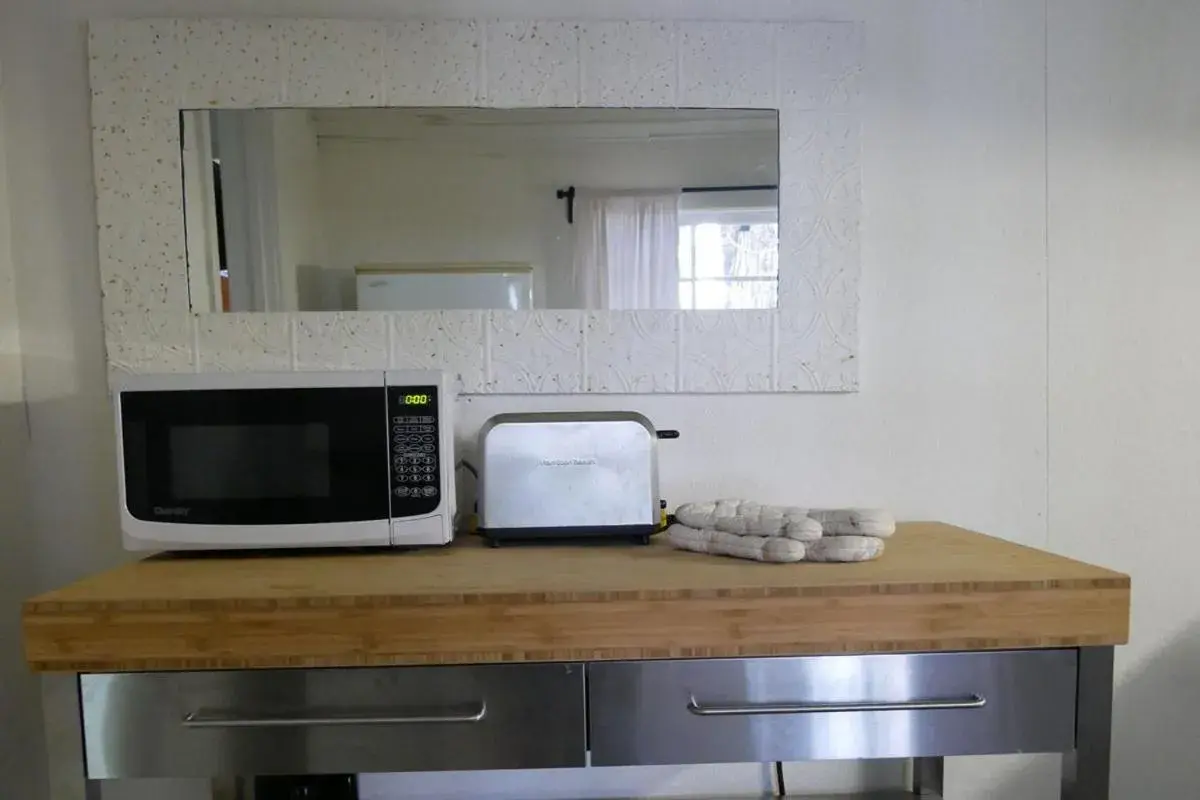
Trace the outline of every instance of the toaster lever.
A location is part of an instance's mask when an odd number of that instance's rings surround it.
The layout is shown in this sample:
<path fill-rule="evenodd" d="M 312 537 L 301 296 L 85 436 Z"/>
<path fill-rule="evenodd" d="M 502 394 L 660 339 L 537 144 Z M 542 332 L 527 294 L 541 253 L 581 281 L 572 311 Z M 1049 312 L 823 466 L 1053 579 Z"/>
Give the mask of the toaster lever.
<path fill-rule="evenodd" d="M 661 440 L 676 439 L 680 438 L 680 432 L 677 430 L 657 430 L 656 433 L 657 438 Z"/>

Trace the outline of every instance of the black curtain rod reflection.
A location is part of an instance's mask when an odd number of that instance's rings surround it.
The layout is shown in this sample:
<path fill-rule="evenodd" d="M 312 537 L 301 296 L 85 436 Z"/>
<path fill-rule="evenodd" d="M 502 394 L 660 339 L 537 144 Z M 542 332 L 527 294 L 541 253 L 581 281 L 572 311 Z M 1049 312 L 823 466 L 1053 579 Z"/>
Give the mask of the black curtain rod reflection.
<path fill-rule="evenodd" d="M 564 189 L 557 190 L 556 195 L 557 199 L 566 201 L 566 215 L 568 224 L 574 224 L 574 211 L 577 192 L 576 187 L 572 185 Z"/>
<path fill-rule="evenodd" d="M 762 184 L 760 185 L 720 186 L 702 187 L 683 187 L 680 192 L 684 194 L 709 193 L 724 193 L 762 191 L 778 191 L 779 185 Z M 568 224 L 574 224 L 574 212 L 577 190 L 575 186 L 571 186 L 556 191 L 557 199 L 566 201 L 566 215 Z"/>
<path fill-rule="evenodd" d="M 763 191 L 777 191 L 780 186 L 763 184 L 763 185 L 718 186 L 706 187 L 686 187 L 680 190 L 683 194 L 704 193 L 725 193 L 740 192 Z"/>

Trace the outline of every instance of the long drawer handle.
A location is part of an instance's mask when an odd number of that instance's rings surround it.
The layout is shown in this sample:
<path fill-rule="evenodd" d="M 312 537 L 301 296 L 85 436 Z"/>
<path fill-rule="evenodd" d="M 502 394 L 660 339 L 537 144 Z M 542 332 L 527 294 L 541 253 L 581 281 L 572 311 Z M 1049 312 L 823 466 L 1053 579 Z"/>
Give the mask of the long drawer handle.
<path fill-rule="evenodd" d="M 972 694 L 965 697 L 941 699 L 924 699 L 898 702 L 802 703 L 716 704 L 701 703 L 693 696 L 689 698 L 687 709 L 691 714 L 704 717 L 715 716 L 740 716 L 887 711 L 909 711 L 979 709 L 987 705 L 986 697 L 978 694 Z"/>
<path fill-rule="evenodd" d="M 378 725 L 411 725 L 457 723 L 478 723 L 485 719 L 487 712 L 486 703 L 482 701 L 477 704 L 446 712 L 423 709 L 417 713 L 395 710 L 391 712 L 373 714 L 341 713 L 332 712 L 327 714 L 306 716 L 296 715 L 248 716 L 229 711 L 204 709 L 189 713 L 181 720 L 181 726 L 192 729 L 318 727 Z"/>

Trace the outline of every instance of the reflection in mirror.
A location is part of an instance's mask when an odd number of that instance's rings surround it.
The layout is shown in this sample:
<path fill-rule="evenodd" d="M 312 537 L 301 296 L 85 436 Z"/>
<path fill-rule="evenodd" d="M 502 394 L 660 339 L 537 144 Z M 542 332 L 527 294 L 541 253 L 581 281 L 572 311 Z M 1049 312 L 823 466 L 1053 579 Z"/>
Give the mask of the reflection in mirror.
<path fill-rule="evenodd" d="M 778 277 L 778 117 L 776 111 L 680 109 L 455 109 L 390 108 L 183 111 L 184 183 L 190 293 L 194 311 L 261 311 L 569 308 L 573 309 L 736 309 L 776 307 Z"/>

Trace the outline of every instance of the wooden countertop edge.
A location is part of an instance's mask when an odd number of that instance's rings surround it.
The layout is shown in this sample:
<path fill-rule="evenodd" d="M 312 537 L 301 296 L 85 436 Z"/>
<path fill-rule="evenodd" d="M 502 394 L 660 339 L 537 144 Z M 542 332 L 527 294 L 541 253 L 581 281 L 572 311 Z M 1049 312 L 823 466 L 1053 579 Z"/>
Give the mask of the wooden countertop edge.
<path fill-rule="evenodd" d="M 873 599 L 769 598 L 554 604 L 499 609 L 485 605 L 379 609 L 348 615 L 338 609 L 256 610 L 161 613 L 47 615 L 24 620 L 27 664 L 38 672 L 101 672 L 377 666 L 527 662 L 715 658 L 1113 646 L 1129 641 L 1129 588 L 1009 592 L 907 595 L 881 607 Z"/>
<path fill-rule="evenodd" d="M 360 579 L 356 558 L 266 561 L 263 568 L 239 560 L 228 573 L 195 564 L 160 568 L 155 563 L 136 562 L 24 602 L 22 616 L 26 663 L 37 672 L 101 672 L 441 665 L 974 651 L 1115 646 L 1129 641 L 1131 577 L 938 523 L 909 523 L 899 532 L 891 559 L 825 571 L 819 564 L 790 574 L 750 565 L 734 565 L 659 549 L 606 552 L 536 551 L 497 556 L 483 549 L 438 552 L 401 559 L 372 557 L 361 562 L 371 579 Z"/>
<path fill-rule="evenodd" d="M 29 669 L 39 673 L 97 673 L 155 671 L 190 671 L 289 668 L 345 668 L 399 666 L 441 666 L 486 664 L 627 661 L 835 655 L 854 655 L 1079 648 L 1097 646 L 1119 646 L 1127 643 L 1127 637 L 1084 636 L 1025 638 L 998 640 L 901 640 L 865 647 L 857 644 L 833 643 L 783 647 L 755 646 L 666 649 L 649 653 L 645 648 L 624 648 L 514 651 L 510 653 L 435 653 L 422 657 L 365 655 L 353 657 L 281 657 L 248 659 L 226 658 L 165 658 L 125 659 L 118 663 L 105 660 L 36 660 L 28 662 Z"/>
<path fill-rule="evenodd" d="M 939 583 L 933 587 L 926 581 L 810 586 L 736 587 L 717 589 L 689 589 L 471 593 L 439 593 L 404 595 L 337 595 L 313 598 L 219 598 L 128 600 L 111 602 L 84 600 L 74 601 L 46 600 L 36 597 L 22 603 L 23 618 L 65 613 L 138 611 L 147 612 L 262 610 L 273 609 L 358 609 L 461 605 L 486 605 L 507 606 L 637 601 L 740 599 L 773 599 L 859 597 L 883 595 L 937 595 L 964 592 L 1009 592 L 1055 590 L 1130 590 L 1131 578 L 1118 572 L 1105 577 L 1018 581 L 967 581 Z"/>

